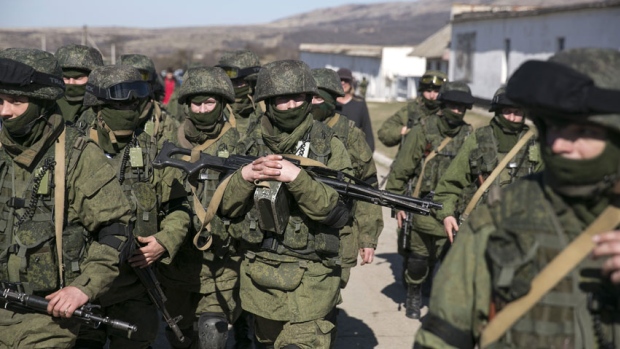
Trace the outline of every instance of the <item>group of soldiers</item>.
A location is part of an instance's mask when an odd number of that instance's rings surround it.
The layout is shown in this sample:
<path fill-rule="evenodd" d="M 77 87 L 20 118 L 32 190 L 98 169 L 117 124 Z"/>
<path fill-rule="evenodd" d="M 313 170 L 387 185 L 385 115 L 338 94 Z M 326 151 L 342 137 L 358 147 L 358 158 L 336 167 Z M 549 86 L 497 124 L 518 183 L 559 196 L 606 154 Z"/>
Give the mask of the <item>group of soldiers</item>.
<path fill-rule="evenodd" d="M 84 45 L 67 45 L 54 54 L 34 49 L 7 49 L 0 51 L 0 114 L 2 118 L 0 178 L 1 198 L 0 278 L 4 294 L 0 298 L 0 347 L 104 348 L 148 348 L 156 338 L 162 314 L 167 323 L 166 336 L 174 348 L 223 348 L 231 341 L 238 348 L 329 348 L 334 342 L 340 290 L 345 287 L 359 254 L 363 263 L 371 263 L 383 223 L 381 206 L 350 200 L 305 169 L 326 167 L 343 176 L 353 176 L 369 188 L 377 188 L 377 172 L 364 133 L 343 115 L 336 113 L 336 99 L 345 95 L 338 73 L 329 69 L 310 69 L 304 62 L 292 60 L 271 62 L 262 67 L 255 53 L 245 50 L 225 53 L 215 67 L 200 66 L 189 68 L 167 107 L 161 106 L 154 63 L 144 54 L 122 55 L 117 65 L 104 65 L 99 51 Z M 194 165 L 202 156 L 243 161 L 229 171 L 206 166 L 194 173 L 172 166 L 157 166 L 159 155 Z M 86 326 L 75 318 L 90 308 L 97 315 L 124 322 L 127 326 Z M 45 311 L 38 313 L 29 308 L 34 297 L 42 297 Z M 185 155 L 166 156 L 171 143 L 175 151 L 186 150 Z"/>
<path fill-rule="evenodd" d="M 338 179 L 377 188 L 377 172 L 365 134 L 336 109 L 337 99 L 346 95 L 339 74 L 330 69 L 310 69 L 303 61 L 277 61 L 261 66 L 257 55 L 246 50 L 225 53 L 215 67 L 190 67 L 166 108 L 160 103 L 154 62 L 142 54 L 123 55 L 117 65 L 104 65 L 98 50 L 83 45 L 67 45 L 54 54 L 34 49 L 7 49 L 0 51 L 0 282 L 0 347 L 148 348 L 156 338 L 162 313 L 167 323 L 166 336 L 174 348 L 225 348 L 232 332 L 237 348 L 329 348 L 335 345 L 337 306 L 359 254 L 363 264 L 372 262 L 383 222 L 380 206 L 347 197 L 316 175 L 330 170 Z M 495 95 L 490 108 L 495 113 L 488 125 L 474 130 L 463 118 L 475 102 L 468 84 L 448 81 L 443 72 L 429 71 L 419 80 L 419 96 L 387 121 L 377 135 L 385 145 L 400 147 L 387 179 L 388 192 L 433 200 L 444 205 L 427 216 L 396 210 L 407 291 L 406 316 L 420 320 L 424 285 L 430 285 L 439 262 L 428 311 L 416 339 L 415 348 L 472 348 L 476 345 L 502 347 L 615 348 L 620 337 L 618 298 L 620 250 L 618 199 L 620 195 L 620 52 L 612 50 L 581 49 L 558 53 L 548 61 L 527 61 Z M 88 310 L 128 326 L 86 326 L 76 318 Z M 33 312 L 30 297 L 43 298 L 44 312 Z M 209 159 L 229 164 L 229 172 L 203 162 Z M 525 121 L 525 115 L 534 121 L 538 134 Z M 590 251 L 598 260 L 583 259 Z"/>

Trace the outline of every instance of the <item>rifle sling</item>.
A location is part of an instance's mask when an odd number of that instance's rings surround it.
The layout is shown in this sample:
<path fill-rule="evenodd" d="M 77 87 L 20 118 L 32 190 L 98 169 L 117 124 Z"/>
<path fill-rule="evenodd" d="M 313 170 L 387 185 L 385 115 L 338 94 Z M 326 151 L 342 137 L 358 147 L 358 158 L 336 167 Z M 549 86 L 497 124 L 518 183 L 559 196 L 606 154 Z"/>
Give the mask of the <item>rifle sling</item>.
<path fill-rule="evenodd" d="M 54 168 L 54 183 L 55 187 L 54 192 L 54 199 L 55 203 L 54 210 L 54 218 L 55 230 L 56 246 L 58 257 L 59 280 L 61 288 L 64 286 L 63 259 L 63 247 L 62 237 L 64 224 L 65 202 L 65 192 L 66 182 L 65 184 L 66 172 L 65 145 L 66 139 L 66 128 L 60 135 L 55 144 L 55 158 L 56 164 Z"/>
<path fill-rule="evenodd" d="M 236 128 L 236 120 L 234 114 L 234 113 L 230 104 L 226 104 L 226 107 L 229 112 L 228 123 L 230 123 L 233 128 Z"/>
<path fill-rule="evenodd" d="M 482 184 L 477 190 L 463 212 L 461 216 L 462 221 L 464 221 L 474 209 L 485 192 L 491 185 L 495 179 L 512 159 L 516 156 L 518 152 L 535 134 L 534 130 L 530 129 L 525 134 L 498 164 Z"/>
<path fill-rule="evenodd" d="M 544 268 L 532 281 L 530 290 L 528 294 L 504 307 L 497 315 L 484 329 L 481 336 L 480 347 L 484 348 L 495 342 L 517 321 L 554 287 L 592 251 L 595 246 L 591 238 L 597 234 L 611 230 L 620 224 L 620 207 L 610 205 L 587 228 Z M 618 184 L 616 190 L 620 189 Z"/>
<path fill-rule="evenodd" d="M 419 197 L 421 189 L 421 185 L 425 169 L 427 164 L 431 160 L 444 148 L 448 145 L 453 138 L 451 137 L 445 137 L 442 141 L 438 147 L 425 158 L 418 178 L 415 187 L 413 194 L 413 197 Z"/>
<path fill-rule="evenodd" d="M 336 125 L 339 120 L 340 116 L 340 114 L 336 113 L 332 119 L 327 122 L 327 126 L 331 128 L 332 128 Z"/>
<path fill-rule="evenodd" d="M 215 215 L 220 204 L 227 186 L 232 176 L 229 176 L 219 184 L 206 210 L 203 209 L 199 201 L 198 206 L 205 212 L 201 215 L 197 214 L 201 222 L 201 227 L 195 235 L 193 239 L 193 243 L 195 247 L 202 251 L 206 250 L 211 246 L 213 239 L 209 238 L 205 244 L 200 245 L 199 239 L 202 232 L 205 228 L 209 229 L 208 225 Z M 295 155 L 286 155 L 286 158 L 297 160 L 300 162 L 301 166 L 307 166 L 326 167 L 324 164 L 318 161 Z M 196 198 L 196 194 L 194 192 L 194 198 Z M 196 200 L 195 205 L 196 207 Z"/>

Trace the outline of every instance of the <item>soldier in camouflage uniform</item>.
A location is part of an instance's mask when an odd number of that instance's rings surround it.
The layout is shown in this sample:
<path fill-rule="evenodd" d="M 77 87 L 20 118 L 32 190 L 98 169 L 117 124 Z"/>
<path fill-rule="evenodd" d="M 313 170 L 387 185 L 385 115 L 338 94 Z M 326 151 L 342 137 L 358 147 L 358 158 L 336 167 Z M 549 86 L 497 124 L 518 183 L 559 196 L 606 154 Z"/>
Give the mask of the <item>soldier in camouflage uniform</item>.
<path fill-rule="evenodd" d="M 130 233 L 131 208 L 115 178 L 114 171 L 99 148 L 94 144 L 81 137 L 79 131 L 65 123 L 56 102 L 64 93 L 61 67 L 52 54 L 34 49 L 7 49 L 0 52 L 0 116 L 2 120 L 0 160 L 0 211 L 0 224 L 4 227 L 0 237 L 0 280 L 4 282 L 21 282 L 25 292 L 46 297 L 49 301 L 48 312 L 53 315 L 30 313 L 0 304 L 0 347 L 21 348 L 43 347 L 73 348 L 80 325 L 70 317 L 76 309 L 106 292 L 119 273 L 119 256 Z M 55 195 L 64 195 L 64 225 L 55 219 Z M 55 234 L 56 224 L 62 224 L 62 258 L 58 258 Z M 55 193 L 64 174 L 65 182 L 65 193 Z M 59 275 L 58 260 L 63 264 L 63 275 Z M 66 169 L 58 169 L 56 163 L 66 163 Z M 56 157 L 64 153 L 64 162 Z M 24 78 L 30 81 L 24 85 Z"/>
<path fill-rule="evenodd" d="M 399 145 L 404 137 L 414 125 L 418 124 L 420 120 L 435 114 L 439 111 L 440 105 L 437 99 L 441 86 L 448 81 L 446 75 L 440 71 L 428 70 L 421 78 L 418 85 L 418 93 L 422 93 L 416 99 L 410 102 L 386 120 L 378 131 L 378 139 L 385 145 L 389 147 Z"/>
<path fill-rule="evenodd" d="M 480 339 L 481 332 L 502 308 L 518 300 L 534 288 L 533 279 L 570 243 L 606 210 L 619 205 L 620 201 L 620 95 L 620 54 L 617 50 L 577 49 L 558 53 L 546 61 L 527 61 L 513 75 L 506 86 L 509 99 L 527 108 L 539 131 L 541 154 L 546 168 L 540 173 L 525 177 L 504 188 L 499 195 L 477 209 L 460 228 L 459 236 L 440 269 L 435 281 L 428 318 L 417 335 L 415 348 L 473 348 Z M 574 260 L 577 266 L 532 307 L 522 307 L 525 311 L 517 321 L 494 343 L 488 348 L 616 348 L 620 347 L 619 270 L 620 232 L 617 220 L 618 214 L 613 212 L 607 228 L 596 230 L 593 238 L 586 237 L 586 245 L 594 247 L 592 258 Z"/>
<path fill-rule="evenodd" d="M 441 178 L 435 190 L 434 200 L 443 204 L 443 209 L 432 213 L 444 226 L 444 231 L 452 243 L 454 231 L 458 231 L 458 225 L 466 218 L 462 215 L 477 190 L 495 169 L 500 161 L 512 150 L 520 139 L 528 132 L 529 128 L 524 122 L 524 110 L 506 97 L 505 88 L 498 89 L 494 95 L 490 110 L 496 114 L 487 126 L 478 128 L 464 143 L 457 155 Z M 493 183 L 477 203 L 483 202 L 490 191 L 511 184 L 516 179 L 542 170 L 543 164 L 540 158 L 540 149 L 533 136 L 520 149 L 507 165 L 493 181 Z"/>
<path fill-rule="evenodd" d="M 154 63 L 148 56 L 140 54 L 125 54 L 120 56 L 120 58 L 117 63 L 119 65 L 129 65 L 139 70 L 142 78 L 142 80 L 149 82 L 152 90 L 154 100 L 161 104 L 163 98 L 164 92 L 163 82 L 161 77 L 156 71 Z"/>
<path fill-rule="evenodd" d="M 91 47 L 73 44 L 61 47 L 57 50 L 55 55 L 63 71 L 63 77 L 66 87 L 65 95 L 57 101 L 66 122 L 76 125 L 82 130 L 86 130 L 94 120 L 94 115 L 91 113 L 84 113 L 88 108 L 83 106 L 83 101 L 85 92 L 85 88 L 90 72 L 96 67 L 103 65 L 103 60 L 100 52 Z"/>
<path fill-rule="evenodd" d="M 214 240 L 209 250 L 202 251 L 196 248 L 191 239 L 187 239 L 181 249 L 177 258 L 171 265 L 159 267 L 162 283 L 167 293 L 169 308 L 173 316 L 182 315 L 184 319 L 178 324 L 188 338 L 194 342 L 194 347 L 218 349 L 224 348 L 227 340 L 229 325 L 236 321 L 241 311 L 239 300 L 239 269 L 240 257 L 231 243 L 224 222 L 217 215 L 210 223 L 210 233 Z M 222 69 L 213 67 L 190 68 L 179 90 L 179 102 L 188 109 L 188 117 L 179 129 L 178 140 L 181 147 L 215 156 L 226 157 L 235 153 L 235 146 L 239 139 L 239 132 L 228 122 L 227 105 L 235 101 L 232 83 Z M 193 208 L 193 227 L 191 237 L 201 230 L 205 209 L 209 204 L 219 183 L 220 173 L 205 168 L 196 178 L 188 178 L 186 182 L 187 191 L 191 192 L 190 202 Z M 179 343 L 171 333 L 167 332 L 169 340 L 175 347 L 189 347 L 190 343 Z M 241 335 L 236 341 L 239 346 L 244 339 Z"/>
<path fill-rule="evenodd" d="M 472 127 L 463 120 L 466 110 L 471 108 L 474 100 L 467 84 L 460 82 L 449 82 L 443 85 L 438 99 L 441 103 L 441 109 L 438 113 L 420 121 L 420 126 L 414 128 L 407 135 L 395 159 L 387 181 L 386 190 L 398 194 L 405 194 L 408 180 L 413 182 L 413 196 L 425 197 L 434 190 L 441 176 L 449 166 L 466 139 L 472 131 Z M 420 317 L 421 297 L 420 290 L 421 285 L 431 273 L 446 240 L 446 237 L 440 224 L 431 216 L 414 215 L 408 249 L 398 251 L 405 256 L 406 264 L 405 280 L 408 286 L 405 316 L 416 319 Z M 404 211 L 398 211 L 396 216 L 399 229 L 407 216 Z"/>
<path fill-rule="evenodd" d="M 87 330 L 80 334 L 79 344 L 102 347 L 109 336 L 112 348 L 147 348 L 155 339 L 159 323 L 156 309 L 132 268 L 143 268 L 159 260 L 162 264 L 171 263 L 187 235 L 190 220 L 182 173 L 175 168 L 154 169 L 151 164 L 164 140 L 170 140 L 160 127 L 164 122 L 154 122 L 151 113 L 153 102 L 149 83 L 142 80 L 138 70 L 128 65 L 97 67 L 91 74 L 83 104 L 92 108 L 97 117 L 89 133 L 92 139 L 99 144 L 109 159 L 126 196 L 132 204 L 132 209 L 136 216 L 134 234 L 141 245 L 121 268 L 121 274 L 112 286 L 110 291 L 99 299 L 106 315 L 130 320 L 138 325 L 139 331 L 129 339 L 115 331 L 97 330 Z"/>
<path fill-rule="evenodd" d="M 335 112 L 336 98 L 345 95 L 338 74 L 334 70 L 326 68 L 318 68 L 311 71 L 317 83 L 319 97 L 314 95 L 312 113 L 314 119 L 324 123 L 330 127 L 344 144 L 349 154 L 353 169 L 354 176 L 377 188 L 377 172 L 370 148 L 366 142 L 364 133 L 351 121 L 344 116 Z M 379 236 L 383 228 L 382 210 L 380 206 L 365 202 L 357 202 L 354 215 L 351 224 L 342 229 L 340 234 L 341 240 L 340 250 L 342 262 L 342 288 L 346 287 L 350 274 L 350 269 L 357 264 L 358 250 L 362 260 L 362 265 L 372 263 Z"/>
<path fill-rule="evenodd" d="M 241 51 L 227 52 L 220 59 L 217 66 L 225 70 L 232 81 L 235 93 L 235 101 L 231 106 L 234 113 L 238 117 L 236 120 L 236 127 L 242 137 L 245 137 L 248 129 L 254 126 L 250 126 L 256 123 L 264 111 L 252 98 L 255 88 L 257 75 L 260 69 L 260 62 L 257 55 L 251 51 L 247 50 L 239 50 Z"/>
<path fill-rule="evenodd" d="M 267 110 L 260 122 L 237 147 L 238 153 L 260 157 L 232 175 L 220 206 L 221 215 L 231 220 L 231 235 L 238 240 L 244 256 L 241 264 L 240 279 L 240 296 L 243 309 L 254 314 L 256 338 L 270 348 L 329 348 L 334 324 L 335 307 L 340 298 L 339 230 L 350 221 L 349 209 L 335 190 L 315 180 L 304 170 L 275 154 L 297 154 L 304 161 L 315 160 L 333 169 L 351 173 L 351 164 L 344 145 L 329 127 L 314 119 L 310 113 L 312 96 L 317 94 L 316 83 L 308 66 L 300 61 L 289 60 L 273 62 L 264 66 L 258 76 L 255 102 L 265 100 Z M 269 213 L 272 201 L 277 207 Z"/>

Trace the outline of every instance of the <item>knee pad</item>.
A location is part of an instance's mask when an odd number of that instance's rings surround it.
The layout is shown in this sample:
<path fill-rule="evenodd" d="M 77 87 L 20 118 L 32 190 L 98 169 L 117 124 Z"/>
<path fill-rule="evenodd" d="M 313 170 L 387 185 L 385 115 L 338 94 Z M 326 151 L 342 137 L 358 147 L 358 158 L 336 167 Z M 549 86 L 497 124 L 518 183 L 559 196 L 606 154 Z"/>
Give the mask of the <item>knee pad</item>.
<path fill-rule="evenodd" d="M 423 279 L 427 275 L 428 271 L 428 257 L 420 256 L 415 254 L 411 254 L 408 259 L 407 264 L 407 272 L 410 278 L 417 280 Z"/>
<path fill-rule="evenodd" d="M 185 341 L 181 342 L 170 328 L 170 327 L 166 326 L 165 331 L 165 335 L 168 341 L 173 348 L 181 349 L 186 348 L 190 348 L 192 343 L 192 339 L 194 332 L 192 328 L 188 329 L 181 329 L 184 336 L 184 340 Z"/>
<path fill-rule="evenodd" d="M 229 326 L 226 316 L 222 313 L 202 313 L 198 320 L 198 333 L 200 349 L 224 349 L 228 338 Z"/>
<path fill-rule="evenodd" d="M 290 345 L 287 345 L 281 348 L 284 349 L 300 349 L 302 348 L 298 346 L 293 344 L 288 344 Z"/>

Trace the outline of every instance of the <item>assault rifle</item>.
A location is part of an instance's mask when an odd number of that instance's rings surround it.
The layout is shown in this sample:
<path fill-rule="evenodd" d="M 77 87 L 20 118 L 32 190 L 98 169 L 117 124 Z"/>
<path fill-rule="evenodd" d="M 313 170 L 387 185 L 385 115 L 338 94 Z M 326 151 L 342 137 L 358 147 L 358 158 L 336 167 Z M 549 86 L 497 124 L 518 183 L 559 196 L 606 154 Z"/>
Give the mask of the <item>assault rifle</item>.
<path fill-rule="evenodd" d="M 322 167 L 312 166 L 302 166 L 297 160 L 287 159 L 298 166 L 303 167 L 314 179 L 335 189 L 339 194 L 353 199 L 408 212 L 416 214 L 428 215 L 431 208 L 442 209 L 442 204 L 428 200 L 395 194 L 382 190 L 378 190 L 361 180 L 342 172 Z M 223 158 L 202 153 L 196 162 L 189 162 L 173 157 L 177 155 L 191 156 L 191 150 L 178 147 L 169 142 L 165 142 L 161 150 L 153 162 L 155 169 L 170 166 L 184 170 L 190 177 L 197 176 L 201 169 L 206 168 L 229 174 L 257 159 L 257 157 L 241 155 L 232 155 L 227 158 Z"/>
<path fill-rule="evenodd" d="M 412 214 L 406 211 L 406 217 L 402 224 L 399 236 L 398 247 L 399 251 L 406 252 L 410 250 L 410 244 L 411 232 Z M 405 193 L 406 196 L 410 196 L 412 192 L 412 180 L 410 179 L 407 185 L 407 189 Z"/>
<path fill-rule="evenodd" d="M 165 305 L 167 299 L 153 270 L 153 266 L 151 265 L 144 268 L 132 267 L 132 268 L 146 289 L 149 297 L 161 313 L 164 320 L 173 332 L 180 342 L 184 342 L 184 335 L 177 324 L 182 318 L 181 314 L 177 318 L 172 318 Z M 134 248 L 140 248 L 137 239 L 133 239 L 135 242 Z"/>
<path fill-rule="evenodd" d="M 42 297 L 28 294 L 20 291 L 19 283 L 8 283 L 2 282 L 0 285 L 0 301 L 4 302 L 4 307 L 13 306 L 13 307 L 28 310 L 33 310 L 37 312 L 47 314 L 47 308 L 49 301 Z M 137 331 L 137 326 L 120 320 L 99 316 L 91 311 L 97 306 L 88 303 L 74 311 L 72 315 L 77 319 L 86 324 L 96 329 L 102 324 L 112 328 L 127 332 L 128 336 Z"/>

